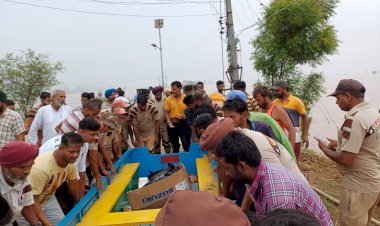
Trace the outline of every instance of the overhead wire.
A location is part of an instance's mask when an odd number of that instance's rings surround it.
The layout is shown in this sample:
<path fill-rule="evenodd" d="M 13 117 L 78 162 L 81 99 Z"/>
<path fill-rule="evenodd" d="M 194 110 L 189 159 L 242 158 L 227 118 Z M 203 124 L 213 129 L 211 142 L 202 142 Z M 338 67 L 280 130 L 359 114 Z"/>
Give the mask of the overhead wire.
<path fill-rule="evenodd" d="M 320 102 L 325 110 L 327 114 L 333 122 L 336 128 L 339 129 L 338 125 L 337 124 L 330 113 L 326 107 L 323 102 Z"/>
<path fill-rule="evenodd" d="M 4 5 L 0 5 L 0 8 L 5 7 L 16 5 L 18 4 L 16 3 L 9 3 L 11 4 Z M 35 0 L 33 1 L 29 1 L 26 3 L 36 3 L 34 2 L 45 1 L 43 0 Z M 7 2 L 6 0 L 2 0 L 1 2 L 0 0 L 0 3 Z"/>
<path fill-rule="evenodd" d="M 258 0 L 258 1 L 259 3 L 264 10 L 265 6 L 260 0 Z"/>
<path fill-rule="evenodd" d="M 276 12 L 274 12 L 269 16 L 268 16 L 267 20 L 268 19 L 276 15 L 284 10 L 289 6 L 292 4 L 293 4 L 298 0 L 294 0 L 292 1 L 285 7 L 275 11 Z M 259 23 L 260 23 L 264 20 L 260 20 L 251 25 L 241 30 L 238 34 L 238 36 L 244 31 L 248 29 L 253 27 Z"/>
<path fill-rule="evenodd" d="M 317 107 L 322 114 L 325 119 L 328 123 L 329 124 L 331 124 L 331 122 L 326 114 L 319 105 L 318 103 L 314 103 L 316 104 L 313 106 L 317 106 Z"/>
<path fill-rule="evenodd" d="M 128 1 L 113 1 L 95 0 L 76 0 L 78 1 L 92 3 L 97 3 L 115 5 L 169 5 L 188 4 L 209 4 L 209 1 L 192 1 L 170 2 L 146 2 L 132 1 L 134 2 Z"/>
<path fill-rule="evenodd" d="M 212 1 L 209 2 L 209 3 L 211 10 L 212 8 L 213 13 L 218 21 L 219 18 L 218 17 L 218 12 L 216 8 L 212 3 Z"/>
<path fill-rule="evenodd" d="M 260 19 L 259 14 L 258 16 L 255 10 L 251 4 L 252 3 L 248 0 L 246 0 L 248 4 L 248 5 L 251 10 L 250 12 L 252 13 L 252 11 L 254 15 L 255 13 L 255 15 L 259 21 Z"/>
<path fill-rule="evenodd" d="M 101 15 L 113 16 L 132 17 L 155 18 L 159 17 L 164 18 L 169 18 L 190 17 L 197 17 L 208 16 L 212 16 L 215 14 L 200 14 L 180 15 L 149 15 L 131 14 L 113 13 L 103 12 L 89 11 L 72 9 L 62 8 L 50 6 L 36 4 L 23 2 L 20 2 L 12 0 L 6 0 L 4 1 L 23 5 L 33 6 L 36 7 L 49 9 L 61 11 L 71 12 L 88 14 Z"/>
<path fill-rule="evenodd" d="M 241 8 L 243 9 L 239 11 L 243 11 L 243 15 L 244 14 L 246 19 L 247 19 L 248 24 L 251 24 L 252 23 L 250 18 L 245 10 L 245 8 L 241 1 L 239 0 L 240 8 Z M 241 28 L 245 27 L 246 25 L 241 18 L 238 13 L 234 13 L 239 21 L 241 25 Z M 247 38 L 252 38 L 248 35 L 247 33 Z M 252 36 L 254 36 L 254 33 L 251 33 Z M 246 21 L 245 19 L 244 21 Z"/>
<path fill-rule="evenodd" d="M 249 23 L 252 23 L 250 18 L 247 13 L 244 6 L 241 1 L 242 0 L 238 0 L 240 5 L 241 5 L 241 7 L 243 10 L 244 15 L 245 15 Z"/>

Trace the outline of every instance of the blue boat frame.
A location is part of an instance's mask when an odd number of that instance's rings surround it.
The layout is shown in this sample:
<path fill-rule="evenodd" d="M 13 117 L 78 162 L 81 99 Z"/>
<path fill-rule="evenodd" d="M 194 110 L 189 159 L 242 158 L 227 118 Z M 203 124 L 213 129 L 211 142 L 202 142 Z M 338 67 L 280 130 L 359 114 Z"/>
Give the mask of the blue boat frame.
<path fill-rule="evenodd" d="M 155 155 L 151 155 L 146 147 L 128 149 L 115 164 L 116 173 L 109 179 L 103 175 L 102 182 L 103 185 L 100 194 L 94 185 L 86 194 L 74 207 L 59 224 L 59 226 L 74 226 L 81 221 L 83 217 L 95 201 L 99 198 L 101 194 L 111 183 L 115 175 L 119 173 L 121 168 L 126 164 L 131 163 L 140 163 L 138 172 L 141 177 L 147 177 L 151 171 L 155 171 L 166 167 L 169 162 L 181 162 L 185 167 L 188 173 L 197 176 L 196 159 L 204 157 L 206 153 L 200 150 L 199 144 L 195 143 L 191 144 L 189 152 L 172 153 L 168 154 Z M 215 169 L 215 164 L 213 164 L 213 165 Z"/>

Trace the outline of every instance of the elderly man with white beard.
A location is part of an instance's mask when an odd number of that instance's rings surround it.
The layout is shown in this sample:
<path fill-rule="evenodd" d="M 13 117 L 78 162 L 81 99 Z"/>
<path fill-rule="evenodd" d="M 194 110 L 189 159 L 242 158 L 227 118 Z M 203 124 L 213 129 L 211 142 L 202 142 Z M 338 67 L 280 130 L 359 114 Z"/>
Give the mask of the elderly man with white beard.
<path fill-rule="evenodd" d="M 43 130 L 43 136 L 41 145 L 51 138 L 57 136 L 56 126 L 69 116 L 71 113 L 71 108 L 65 105 L 66 94 L 64 90 L 58 89 L 52 93 L 52 100 L 51 104 L 40 108 L 37 113 L 30 128 L 29 135 L 30 142 L 33 144 L 37 144 L 38 138 L 37 134 L 39 129 L 42 128 Z"/>

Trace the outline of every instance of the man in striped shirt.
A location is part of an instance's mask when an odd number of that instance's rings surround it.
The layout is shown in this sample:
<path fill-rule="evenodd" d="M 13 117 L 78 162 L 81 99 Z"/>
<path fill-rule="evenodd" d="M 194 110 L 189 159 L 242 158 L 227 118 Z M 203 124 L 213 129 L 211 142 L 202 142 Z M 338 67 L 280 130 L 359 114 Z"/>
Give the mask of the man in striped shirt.
<path fill-rule="evenodd" d="M 255 99 L 250 95 L 246 92 L 246 83 L 243 81 L 237 81 L 233 86 L 234 90 L 239 90 L 243 92 L 246 96 L 246 101 L 249 113 L 250 112 L 262 112 L 262 110 Z"/>
<path fill-rule="evenodd" d="M 155 145 L 159 142 L 159 128 L 160 124 L 159 115 L 158 111 L 155 106 L 147 102 L 149 98 L 146 94 L 140 93 L 137 97 L 137 104 L 130 111 L 130 117 L 132 121 L 133 129 L 135 136 L 135 147 L 147 147 L 151 153 L 154 153 L 154 149 Z"/>
<path fill-rule="evenodd" d="M 96 99 L 92 99 L 88 102 L 83 104 L 83 109 L 80 111 L 75 111 L 73 112 L 63 121 L 59 131 L 60 134 L 64 134 L 77 131 L 79 127 L 79 123 L 83 118 L 88 117 L 92 117 L 96 118 L 100 113 L 101 109 L 101 102 Z"/>
<path fill-rule="evenodd" d="M 100 113 L 102 105 L 102 101 L 99 99 L 92 99 L 88 102 L 83 104 L 83 109 L 80 111 L 74 111 L 62 122 L 59 130 L 61 134 L 66 134 L 70 132 L 74 132 L 78 131 L 79 127 L 79 122 L 86 117 L 90 117 L 97 118 Z M 98 153 L 99 148 L 98 147 L 99 142 L 97 138 L 96 141 L 88 144 L 88 151 L 89 149 L 88 155 L 89 165 L 94 176 L 97 180 L 97 187 L 99 191 L 101 188 L 101 175 L 99 170 Z M 109 164 L 110 169 L 114 172 L 114 167 L 108 153 L 103 153 L 107 150 L 100 149 L 105 157 L 105 161 Z M 100 138 L 100 133 L 99 136 Z"/>
<path fill-rule="evenodd" d="M 277 209 L 299 209 L 306 213 L 314 216 L 322 226 L 330 226 L 334 225 L 328 212 L 317 193 L 300 177 L 279 165 L 261 162 L 261 155 L 254 141 L 242 133 L 237 131 L 233 131 L 226 135 L 219 143 L 216 148 L 215 153 L 221 164 L 224 168 L 226 174 L 239 181 L 246 184 L 250 184 L 249 193 L 255 204 L 256 214 L 259 220 L 263 220 L 270 213 Z"/>

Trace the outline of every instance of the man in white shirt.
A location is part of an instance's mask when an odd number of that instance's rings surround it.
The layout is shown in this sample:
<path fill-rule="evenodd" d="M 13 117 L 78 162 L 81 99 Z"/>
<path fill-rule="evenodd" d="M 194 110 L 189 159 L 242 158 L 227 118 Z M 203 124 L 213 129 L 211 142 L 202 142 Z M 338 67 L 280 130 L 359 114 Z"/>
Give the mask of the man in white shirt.
<path fill-rule="evenodd" d="M 89 145 L 89 143 L 94 142 L 97 137 L 98 132 L 100 128 L 100 124 L 93 118 L 88 117 L 83 119 L 79 122 L 79 128 L 77 133 L 82 137 L 84 143 L 81 147 L 79 156 L 76 161 L 78 173 L 77 171 L 77 178 L 79 182 L 80 187 L 79 188 L 80 197 L 82 197 L 84 193 L 85 178 L 86 166 L 86 162 Z M 52 138 L 47 141 L 40 147 L 39 152 L 41 154 L 53 151 L 59 148 L 61 144 L 62 134 Z"/>
<path fill-rule="evenodd" d="M 59 123 L 63 121 L 65 118 L 71 114 L 71 108 L 65 105 L 65 101 L 66 97 L 65 91 L 58 89 L 53 92 L 52 97 L 52 104 L 42 107 L 38 110 L 34 120 L 30 128 L 29 135 L 30 142 L 33 144 L 37 144 L 38 140 L 38 129 L 43 128 L 43 135 L 42 144 L 51 138 L 57 136 L 56 127 Z"/>
<path fill-rule="evenodd" d="M 38 155 L 38 147 L 21 141 L 13 141 L 6 144 L 0 151 L 0 188 L 1 196 L 7 201 L 11 208 L 15 219 L 17 221 L 23 216 L 29 225 L 38 225 L 38 219 L 33 208 L 34 200 L 31 185 L 29 179 L 29 174 L 35 159 Z M 2 218 L 5 216 L 0 216 Z"/>

